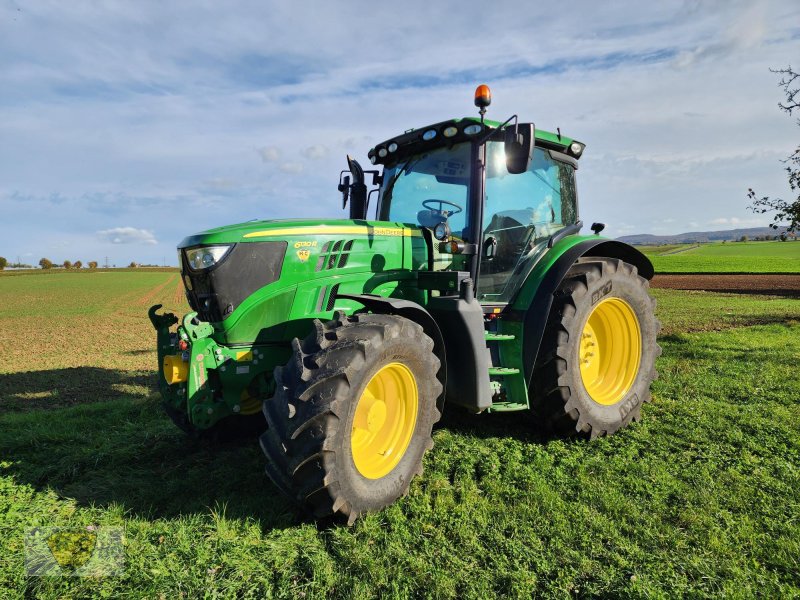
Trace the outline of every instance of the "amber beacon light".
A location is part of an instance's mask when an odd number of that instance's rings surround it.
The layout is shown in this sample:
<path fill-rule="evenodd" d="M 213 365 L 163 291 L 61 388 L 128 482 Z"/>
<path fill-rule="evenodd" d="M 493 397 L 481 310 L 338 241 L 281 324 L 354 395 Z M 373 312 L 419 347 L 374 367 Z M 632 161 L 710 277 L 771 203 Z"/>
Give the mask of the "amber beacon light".
<path fill-rule="evenodd" d="M 491 103 L 491 91 L 489 87 L 485 84 L 481 84 L 476 88 L 474 100 L 475 106 L 480 108 L 482 113 Z"/>

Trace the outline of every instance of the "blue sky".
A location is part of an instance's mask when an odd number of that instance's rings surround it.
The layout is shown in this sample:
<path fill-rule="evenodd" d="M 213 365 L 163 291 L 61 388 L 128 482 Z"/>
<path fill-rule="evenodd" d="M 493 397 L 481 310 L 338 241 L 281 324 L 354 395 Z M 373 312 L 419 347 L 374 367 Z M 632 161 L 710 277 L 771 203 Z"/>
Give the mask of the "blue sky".
<path fill-rule="evenodd" d="M 578 173 L 582 220 L 607 222 L 609 236 L 765 225 L 769 220 L 746 211 L 748 186 L 763 194 L 786 195 L 788 186 L 781 162 L 797 145 L 798 127 L 776 107 L 783 95 L 769 67 L 800 66 L 800 4 L 793 0 L 573 3 L 495 2 L 405 2 L 401 4 L 308 2 L 64 2 L 0 0 L 0 256 L 32 262 L 45 255 L 53 260 L 175 263 L 175 246 L 185 235 L 215 226 L 257 218 L 342 217 L 336 183 L 347 151 L 364 162 L 369 147 L 406 129 L 473 113 L 472 94 L 477 83 L 489 83 L 495 97 L 488 116 L 501 119 L 514 113 L 544 129 L 561 131 L 588 144 Z"/>

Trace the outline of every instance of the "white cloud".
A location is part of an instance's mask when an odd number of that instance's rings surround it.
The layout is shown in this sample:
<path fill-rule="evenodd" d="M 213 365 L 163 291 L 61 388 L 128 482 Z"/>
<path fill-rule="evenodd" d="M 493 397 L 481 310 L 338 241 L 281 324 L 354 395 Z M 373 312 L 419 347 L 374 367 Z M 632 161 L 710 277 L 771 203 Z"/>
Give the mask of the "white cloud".
<path fill-rule="evenodd" d="M 298 174 L 302 172 L 304 168 L 302 163 L 292 162 L 284 162 L 278 167 L 281 172 L 289 174 Z"/>
<path fill-rule="evenodd" d="M 325 158 L 329 155 L 329 151 L 327 147 L 323 145 L 317 144 L 309 147 L 303 150 L 302 154 L 307 158 L 312 160 L 316 160 Z"/>
<path fill-rule="evenodd" d="M 257 150 L 263 162 L 274 162 L 279 160 L 281 156 L 281 152 L 280 149 L 274 146 L 269 146 L 265 147 L 259 148 Z"/>
<path fill-rule="evenodd" d="M 103 241 L 113 244 L 133 244 L 156 245 L 159 244 L 154 235 L 151 231 L 129 227 L 119 227 L 96 232 L 102 242 Z"/>
<path fill-rule="evenodd" d="M 721 217 L 713 219 L 708 222 L 711 225 L 727 225 L 737 227 L 750 227 L 767 226 L 769 221 L 761 217 L 742 218 L 736 217 Z"/>
<path fill-rule="evenodd" d="M 203 186 L 209 190 L 220 191 L 228 191 L 236 188 L 238 184 L 233 180 L 225 178 L 213 178 L 203 182 Z"/>

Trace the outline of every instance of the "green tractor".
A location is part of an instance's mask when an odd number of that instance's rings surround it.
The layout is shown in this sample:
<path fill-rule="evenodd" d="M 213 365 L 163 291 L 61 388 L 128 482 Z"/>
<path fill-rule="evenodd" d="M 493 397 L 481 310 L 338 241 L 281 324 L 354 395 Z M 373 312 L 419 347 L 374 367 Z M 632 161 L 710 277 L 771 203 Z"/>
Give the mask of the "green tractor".
<path fill-rule="evenodd" d="M 148 313 L 157 331 L 161 391 L 167 413 L 186 432 L 224 437 L 260 434 L 268 474 L 277 487 L 317 517 L 337 515 L 352 523 L 359 515 L 385 507 L 406 492 L 432 442 L 431 433 L 446 403 L 477 413 L 524 411 L 550 431 L 595 436 L 613 433 L 640 418 L 641 404 L 649 399 L 657 355 L 655 302 L 647 292 L 654 268 L 645 256 L 628 245 L 599 237 L 603 224 L 592 224 L 593 235 L 580 235 L 575 173 L 585 144 L 511 119 L 501 124 L 483 118 L 492 97 L 487 86 L 479 86 L 474 97 L 481 116 L 450 120 L 406 132 L 375 146 L 367 155 L 375 170 L 365 170 L 351 157 L 338 182 L 350 219 L 255 221 L 210 230 L 185 238 L 178 247 L 183 282 L 192 311 L 181 319 L 152 307 Z"/>

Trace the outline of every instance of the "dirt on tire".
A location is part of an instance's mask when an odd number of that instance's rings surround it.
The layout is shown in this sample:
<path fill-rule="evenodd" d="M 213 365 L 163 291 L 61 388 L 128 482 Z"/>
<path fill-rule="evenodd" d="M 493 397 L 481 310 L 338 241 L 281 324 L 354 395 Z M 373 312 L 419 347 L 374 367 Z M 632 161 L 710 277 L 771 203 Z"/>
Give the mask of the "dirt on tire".
<path fill-rule="evenodd" d="M 651 288 L 659 288 L 683 290 L 697 290 L 730 293 L 774 295 L 800 297 L 800 274 L 656 274 L 650 282 Z"/>

